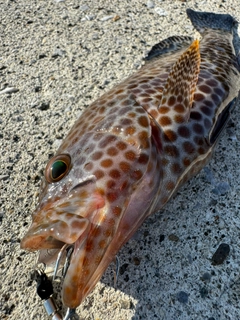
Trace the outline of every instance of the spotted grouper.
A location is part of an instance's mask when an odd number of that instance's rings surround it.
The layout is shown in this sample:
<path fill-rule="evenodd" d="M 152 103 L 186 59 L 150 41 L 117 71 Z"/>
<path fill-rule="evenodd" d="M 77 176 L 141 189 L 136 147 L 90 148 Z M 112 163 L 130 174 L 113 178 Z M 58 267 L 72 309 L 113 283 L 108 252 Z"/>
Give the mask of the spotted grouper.
<path fill-rule="evenodd" d="M 231 111 L 236 103 L 240 86 L 239 76 L 240 68 L 233 40 L 237 23 L 231 15 L 198 12 L 188 9 L 187 14 L 193 25 L 201 35 L 201 41 L 185 36 L 173 36 L 162 41 L 153 47 L 146 58 L 146 63 L 141 69 L 95 101 L 84 111 L 62 143 L 56 154 L 47 164 L 39 198 L 39 203 L 32 217 L 32 224 L 21 242 L 21 247 L 31 251 L 40 251 L 41 262 L 48 263 L 47 251 L 58 252 L 66 244 L 72 245 L 74 249 L 66 275 L 63 281 L 62 297 L 64 305 L 75 309 L 92 290 L 120 249 L 131 237 L 149 215 L 161 209 L 184 182 L 199 172 L 204 165 L 209 161 L 219 137 L 229 118 Z"/>

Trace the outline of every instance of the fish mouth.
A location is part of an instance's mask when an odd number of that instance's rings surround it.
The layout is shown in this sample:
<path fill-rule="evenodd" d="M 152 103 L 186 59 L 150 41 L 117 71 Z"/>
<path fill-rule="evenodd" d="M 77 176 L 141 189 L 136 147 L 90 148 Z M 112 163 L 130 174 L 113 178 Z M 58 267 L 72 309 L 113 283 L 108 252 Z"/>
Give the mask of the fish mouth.
<path fill-rule="evenodd" d="M 51 199 L 46 201 L 42 200 L 33 215 L 33 221 L 27 233 L 23 238 L 21 242 L 21 248 L 30 251 L 39 251 L 39 257 L 38 261 L 48 266 L 53 267 L 57 262 L 58 256 L 63 249 L 64 251 L 60 264 L 63 265 L 66 257 L 66 251 L 62 248 L 73 247 L 73 251 L 69 260 L 69 265 L 63 278 L 63 291 L 62 293 L 64 305 L 70 307 L 76 307 L 85 296 L 85 292 L 88 292 L 92 287 L 89 283 L 93 270 L 91 269 L 90 258 L 88 264 L 87 257 L 90 249 L 93 261 L 93 269 L 98 265 L 97 258 L 101 260 L 103 255 L 95 251 L 93 244 L 94 238 L 101 229 L 101 219 L 104 219 L 108 206 L 104 195 L 101 188 L 97 186 L 93 179 L 83 181 L 79 181 L 79 183 L 72 187 L 68 194 L 64 197 L 56 199 L 55 202 Z"/>
<path fill-rule="evenodd" d="M 30 251 L 42 250 L 47 249 L 57 249 L 61 248 L 65 244 L 73 244 L 87 233 L 89 228 L 89 220 L 80 216 L 79 216 L 69 213 L 65 215 L 72 221 L 69 225 L 65 221 L 59 220 L 51 221 L 47 223 L 36 226 L 32 225 L 27 233 L 23 238 L 21 242 L 21 248 L 26 249 Z M 71 226 L 74 226 L 74 230 L 71 230 Z"/>
<path fill-rule="evenodd" d="M 65 244 L 71 245 L 84 238 L 88 232 L 90 227 L 90 217 L 97 213 L 98 209 L 105 205 L 105 201 L 97 189 L 93 177 L 88 178 L 90 179 L 83 180 L 76 184 L 65 197 L 55 200 L 47 200 L 38 207 L 34 213 L 32 224 L 21 242 L 21 248 L 26 250 L 33 251 L 48 249 L 59 249 Z"/>

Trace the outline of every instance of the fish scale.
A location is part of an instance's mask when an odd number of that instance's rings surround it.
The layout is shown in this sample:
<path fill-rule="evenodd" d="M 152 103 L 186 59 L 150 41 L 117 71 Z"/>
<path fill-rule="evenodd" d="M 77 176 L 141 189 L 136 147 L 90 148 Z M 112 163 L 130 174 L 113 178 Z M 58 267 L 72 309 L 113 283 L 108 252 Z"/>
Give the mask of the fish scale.
<path fill-rule="evenodd" d="M 188 9 L 187 13 L 196 29 L 201 33 L 201 41 L 182 36 L 174 36 L 164 40 L 153 47 L 146 59 L 146 64 L 138 71 L 95 101 L 84 111 L 63 142 L 56 154 L 47 164 L 39 198 L 39 204 L 32 216 L 33 223 L 21 243 L 22 248 L 40 251 L 40 261 L 47 264 L 56 259 L 57 252 L 66 244 L 74 244 L 74 251 L 63 284 L 63 303 L 70 308 L 76 308 L 94 287 L 123 244 L 130 238 L 148 216 L 163 207 L 181 185 L 201 170 L 210 159 L 220 134 L 225 126 L 238 95 L 239 87 L 239 67 L 232 41 L 232 30 L 237 23 L 230 15 L 218 15 L 210 13 L 201 13 Z M 52 257 L 47 253 L 51 249 Z"/>

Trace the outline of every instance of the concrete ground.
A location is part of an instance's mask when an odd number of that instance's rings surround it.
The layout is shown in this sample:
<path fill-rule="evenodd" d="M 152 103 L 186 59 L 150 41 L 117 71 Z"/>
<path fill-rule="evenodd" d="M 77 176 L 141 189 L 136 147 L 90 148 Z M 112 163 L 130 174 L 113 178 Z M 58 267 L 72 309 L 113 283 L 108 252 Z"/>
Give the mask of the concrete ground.
<path fill-rule="evenodd" d="M 35 283 L 30 277 L 37 256 L 20 250 L 19 244 L 31 221 L 31 215 L 36 205 L 40 181 L 45 165 L 84 108 L 110 88 L 136 70 L 143 63 L 142 59 L 154 44 L 171 35 L 196 35 L 184 11 L 189 7 L 198 10 L 228 13 L 240 20 L 240 4 L 239 0 L 175 1 L 123 0 L 119 1 L 105 0 L 95 1 L 65 0 L 0 0 L 0 149 L 1 153 L 0 192 L 0 318 L 13 320 L 26 319 L 48 319 L 40 299 L 36 294 Z M 122 320 L 155 319 L 173 320 L 198 319 L 210 320 L 240 319 L 240 222 L 239 218 L 240 174 L 240 105 L 238 105 L 210 164 L 180 190 L 175 198 L 171 200 L 162 212 L 151 216 L 128 243 L 119 251 L 120 271 L 116 290 L 113 281 L 114 263 L 110 266 L 99 283 L 78 309 L 80 319 Z M 230 253 L 221 265 L 212 265 L 212 256 L 222 242 L 230 246 Z M 56 300 L 61 304 L 59 295 Z"/>

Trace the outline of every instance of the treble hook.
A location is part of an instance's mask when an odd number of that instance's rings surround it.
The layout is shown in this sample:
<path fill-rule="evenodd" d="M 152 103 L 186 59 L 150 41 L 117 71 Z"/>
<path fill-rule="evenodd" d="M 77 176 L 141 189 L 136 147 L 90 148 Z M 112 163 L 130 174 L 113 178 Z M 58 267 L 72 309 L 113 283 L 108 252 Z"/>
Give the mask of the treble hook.
<path fill-rule="evenodd" d="M 62 258 L 63 253 L 66 248 L 67 248 L 68 244 L 65 244 L 61 249 L 58 254 L 54 270 L 53 277 L 53 282 L 56 278 L 56 277 L 58 270 L 61 258 Z"/>
<path fill-rule="evenodd" d="M 65 320 L 79 320 L 79 316 L 76 314 L 76 310 L 74 309 L 68 308 L 64 318 L 62 319 Z"/>

